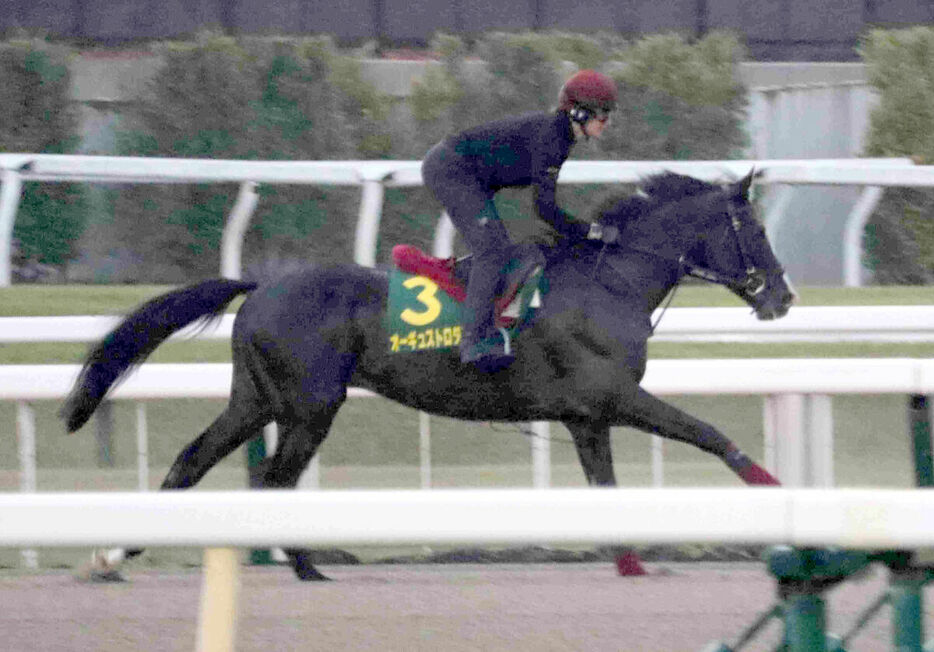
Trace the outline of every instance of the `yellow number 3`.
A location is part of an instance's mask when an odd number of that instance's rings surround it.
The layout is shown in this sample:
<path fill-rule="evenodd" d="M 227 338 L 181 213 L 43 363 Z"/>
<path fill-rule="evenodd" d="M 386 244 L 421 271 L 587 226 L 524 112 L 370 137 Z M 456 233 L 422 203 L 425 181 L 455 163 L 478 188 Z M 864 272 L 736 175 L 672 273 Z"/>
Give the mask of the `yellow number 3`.
<path fill-rule="evenodd" d="M 409 309 L 402 311 L 400 316 L 403 321 L 414 326 L 424 326 L 434 321 L 441 314 L 442 304 L 435 296 L 439 288 L 436 283 L 424 276 L 416 276 L 406 280 L 402 285 L 407 289 L 418 287 L 424 288 L 417 294 L 416 299 L 425 306 L 426 310 L 420 312 Z"/>

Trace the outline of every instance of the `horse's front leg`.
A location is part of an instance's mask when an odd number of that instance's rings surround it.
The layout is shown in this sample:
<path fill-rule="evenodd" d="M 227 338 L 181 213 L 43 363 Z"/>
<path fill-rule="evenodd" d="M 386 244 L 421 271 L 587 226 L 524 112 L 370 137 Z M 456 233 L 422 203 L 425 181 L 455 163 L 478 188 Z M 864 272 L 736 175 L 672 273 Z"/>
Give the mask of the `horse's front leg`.
<path fill-rule="evenodd" d="M 657 398 L 639 387 L 636 393 L 626 404 L 625 423 L 645 431 L 670 439 L 690 444 L 719 458 L 748 485 L 780 485 L 779 481 L 765 469 L 750 458 L 722 433 L 714 427 Z"/>
<path fill-rule="evenodd" d="M 612 451 L 610 441 L 610 429 L 608 425 L 589 421 L 563 422 L 571 433 L 588 485 L 602 487 L 613 487 L 617 485 L 613 468 Z M 614 554 L 618 573 L 622 576 L 638 576 L 646 574 L 638 554 L 630 548 L 615 546 L 610 549 Z"/>

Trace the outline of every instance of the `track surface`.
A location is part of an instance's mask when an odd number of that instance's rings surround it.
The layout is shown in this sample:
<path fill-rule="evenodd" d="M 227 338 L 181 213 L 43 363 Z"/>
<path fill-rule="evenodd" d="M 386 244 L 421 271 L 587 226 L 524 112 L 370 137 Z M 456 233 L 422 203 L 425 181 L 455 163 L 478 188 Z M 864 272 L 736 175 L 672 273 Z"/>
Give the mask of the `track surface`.
<path fill-rule="evenodd" d="M 243 567 L 240 577 L 237 651 L 278 652 L 319 650 L 440 651 L 529 651 L 698 652 L 714 639 L 730 642 L 773 602 L 774 587 L 762 564 L 741 563 L 649 564 L 650 577 L 620 579 L 608 563 L 553 565 L 378 565 L 321 567 L 335 582 L 306 584 L 293 580 L 290 570 L 278 567 Z M 129 583 L 85 585 L 64 571 L 33 573 L 0 572 L 0 648 L 3 652 L 116 651 L 193 651 L 202 578 L 197 570 L 172 572 L 133 569 L 127 568 Z M 858 612 L 885 589 L 886 571 L 878 567 L 828 594 L 828 615 L 832 630 L 838 633 L 850 626 Z M 886 608 L 867 630 L 849 643 L 849 652 L 891 650 L 889 616 Z M 780 627 L 774 622 L 749 650 L 773 649 L 780 636 Z M 927 608 L 926 631 L 934 632 L 934 610 Z"/>

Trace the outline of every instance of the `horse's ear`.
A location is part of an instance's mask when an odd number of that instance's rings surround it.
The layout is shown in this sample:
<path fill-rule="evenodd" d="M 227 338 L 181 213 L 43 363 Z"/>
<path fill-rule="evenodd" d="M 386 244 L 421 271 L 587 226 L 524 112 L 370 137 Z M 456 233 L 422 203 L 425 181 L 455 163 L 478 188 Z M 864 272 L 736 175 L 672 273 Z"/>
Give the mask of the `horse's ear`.
<path fill-rule="evenodd" d="M 737 195 L 748 201 L 750 188 L 753 181 L 756 177 L 760 176 L 760 174 L 756 172 L 755 168 L 752 168 L 749 173 L 735 184 L 736 197 Z"/>

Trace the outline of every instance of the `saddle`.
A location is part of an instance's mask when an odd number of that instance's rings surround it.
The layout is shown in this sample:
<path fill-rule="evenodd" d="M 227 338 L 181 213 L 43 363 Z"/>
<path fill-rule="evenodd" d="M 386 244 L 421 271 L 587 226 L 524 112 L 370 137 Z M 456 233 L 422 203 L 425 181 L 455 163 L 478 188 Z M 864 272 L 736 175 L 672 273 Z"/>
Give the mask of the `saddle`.
<path fill-rule="evenodd" d="M 392 249 L 392 261 L 400 271 L 432 279 L 448 296 L 461 304 L 466 298 L 467 282 L 472 262 L 472 255 L 458 259 L 454 257 L 440 258 L 427 254 L 414 245 L 400 244 Z M 535 244 L 518 244 L 510 251 L 512 262 L 507 269 L 502 292 L 495 300 L 495 325 L 499 328 L 512 328 L 519 317 L 521 308 L 520 292 L 526 284 L 544 268 L 545 258 Z M 540 307 L 541 299 L 537 286 L 527 307 Z"/>

